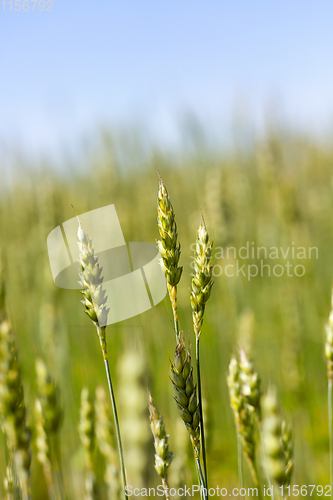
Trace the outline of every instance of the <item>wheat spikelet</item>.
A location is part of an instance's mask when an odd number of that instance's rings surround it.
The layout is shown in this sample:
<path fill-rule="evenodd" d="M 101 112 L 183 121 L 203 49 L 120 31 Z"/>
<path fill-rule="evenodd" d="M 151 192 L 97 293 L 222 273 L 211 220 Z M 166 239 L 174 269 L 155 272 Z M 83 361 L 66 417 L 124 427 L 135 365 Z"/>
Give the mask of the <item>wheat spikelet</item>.
<path fill-rule="evenodd" d="M 240 368 L 237 360 L 234 356 L 229 363 L 229 371 L 227 379 L 231 406 L 234 412 L 237 430 L 238 435 L 241 437 L 243 451 L 248 461 L 254 483 L 258 485 L 258 479 L 255 462 L 256 452 L 255 430 L 254 419 L 254 408 L 246 403 L 245 397 L 242 392 L 242 387 L 240 379 Z"/>
<path fill-rule="evenodd" d="M 116 446 L 114 425 L 112 421 L 112 417 L 108 406 L 106 394 L 102 386 L 96 387 L 95 398 L 95 429 L 97 445 L 106 462 L 105 482 L 106 482 L 108 489 L 109 497 L 116 500 L 119 500 L 121 496 L 121 487 Z"/>

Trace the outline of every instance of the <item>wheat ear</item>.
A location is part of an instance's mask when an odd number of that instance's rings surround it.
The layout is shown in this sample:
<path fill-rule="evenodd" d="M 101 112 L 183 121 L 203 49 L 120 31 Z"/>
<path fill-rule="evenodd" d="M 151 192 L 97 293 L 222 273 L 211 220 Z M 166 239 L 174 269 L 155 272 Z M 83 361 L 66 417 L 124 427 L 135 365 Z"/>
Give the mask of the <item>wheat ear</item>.
<path fill-rule="evenodd" d="M 30 499 L 30 475 L 31 453 L 30 448 L 31 432 L 26 423 L 26 416 L 27 412 L 24 399 L 24 392 L 20 368 L 18 362 L 14 334 L 9 320 L 8 319 L 5 304 L 5 292 L 4 271 L 2 262 L 0 260 L 0 407 L 3 418 L 2 424 L 10 453 L 14 469 L 14 478 L 17 473 L 22 496 L 22 500 L 26 500 Z"/>
<path fill-rule="evenodd" d="M 195 254 L 193 263 L 194 265 L 194 273 L 192 279 L 192 283 L 190 299 L 192 310 L 193 323 L 196 340 L 196 364 L 199 408 L 200 418 L 201 443 L 202 449 L 203 466 L 206 486 L 208 491 L 208 480 L 206 454 L 206 448 L 202 406 L 202 394 L 200 364 L 200 339 L 206 302 L 208 301 L 213 283 L 212 278 L 212 273 L 213 267 L 211 266 L 212 248 L 212 244 L 209 240 L 209 236 L 203 219 L 197 232 L 197 236 Z"/>
<path fill-rule="evenodd" d="M 191 358 L 190 354 L 186 349 L 182 332 L 179 334 L 179 341 L 175 350 L 174 363 L 171 363 L 171 380 L 173 384 L 175 394 L 174 398 L 177 404 L 180 415 L 189 433 L 194 452 L 195 460 L 198 476 L 201 486 L 201 494 L 206 500 L 207 496 L 207 490 L 200 463 L 200 412 L 197 400 L 197 391 L 193 379 L 193 368 L 191 364 Z"/>
<path fill-rule="evenodd" d="M 272 486 L 268 470 L 267 461 L 264 443 L 262 424 L 261 395 L 261 380 L 258 374 L 254 369 L 253 364 L 246 353 L 245 349 L 241 348 L 239 352 L 240 357 L 239 370 L 240 368 L 239 376 L 241 383 L 241 390 L 246 403 L 254 409 L 257 418 L 257 422 L 261 443 L 265 469 L 266 474 L 269 486 L 270 489 Z"/>
<path fill-rule="evenodd" d="M 159 180 L 159 187 L 157 201 L 157 211 L 158 215 L 157 219 L 160 238 L 157 242 L 158 247 L 161 258 L 160 263 L 162 270 L 165 275 L 167 282 L 167 286 L 173 312 L 176 337 L 177 343 L 179 335 L 179 323 L 177 305 L 177 286 L 181 277 L 183 268 L 178 266 L 180 256 L 181 252 L 179 243 L 177 243 L 178 234 L 174 211 L 165 186 L 160 175 Z"/>
<path fill-rule="evenodd" d="M 95 447 L 95 417 L 92 399 L 87 388 L 83 388 L 81 392 L 80 419 L 78 428 L 81 441 L 85 451 L 86 478 L 85 479 L 85 500 L 95 500 L 97 496 L 96 489 L 96 481 L 93 464 L 93 454 Z"/>
<path fill-rule="evenodd" d="M 40 460 L 45 456 L 45 461 L 39 460 L 42 464 L 44 469 L 46 479 L 51 489 L 56 486 L 55 495 L 61 499 L 64 495 L 64 491 L 61 462 L 61 455 L 59 433 L 63 418 L 63 412 L 60 403 L 59 389 L 49 372 L 45 364 L 41 359 L 37 359 L 35 365 L 36 369 L 38 393 L 38 399 L 35 405 L 35 415 L 37 434 L 40 438 L 36 440 L 37 450 L 40 446 L 39 455 Z M 44 453 L 45 445 L 48 450 L 48 458 Z M 54 476 L 55 480 L 51 480 L 50 475 Z M 46 441 L 43 445 L 44 439 Z M 41 427 L 43 427 L 43 433 Z"/>
<path fill-rule="evenodd" d="M 283 422 L 278 406 L 276 390 L 270 388 L 268 392 L 262 399 L 263 421 L 263 429 L 264 441 L 267 458 L 267 464 L 270 477 L 277 483 L 279 487 L 290 484 L 291 475 L 293 467 L 293 448 L 291 431 L 286 426 Z"/>
<path fill-rule="evenodd" d="M 259 484 L 257 471 L 255 462 L 256 450 L 254 416 L 254 409 L 246 403 L 245 399 L 242 392 L 240 377 L 240 371 L 239 364 L 236 358 L 234 356 L 230 361 L 227 381 L 231 406 L 233 410 L 237 429 L 237 433 L 242 444 L 243 451 L 247 459 L 253 480 L 256 486 Z M 243 479 L 241 475 L 240 482 L 243 483 Z M 237 459 L 241 460 L 240 455 Z"/>
<path fill-rule="evenodd" d="M 169 449 L 168 440 L 169 437 L 166 433 L 163 417 L 159 413 L 153 401 L 151 394 L 149 394 L 149 399 L 148 404 L 150 423 L 151 430 L 154 438 L 155 456 L 155 468 L 162 481 L 166 500 L 169 500 L 169 490 L 167 474 L 168 474 L 168 469 L 174 457 L 172 453 Z"/>
<path fill-rule="evenodd" d="M 110 395 L 115 424 L 118 450 L 125 499 L 127 500 L 128 496 L 126 492 L 126 477 L 119 423 L 117 410 L 108 360 L 105 330 L 107 322 L 108 310 L 106 305 L 107 299 L 105 291 L 102 285 L 103 281 L 102 270 L 99 265 L 99 259 L 95 256 L 91 238 L 83 228 L 81 222 L 78 217 L 78 243 L 79 263 L 81 267 L 80 276 L 80 284 L 82 288 L 84 311 L 94 323 L 96 327 L 103 355 Z"/>

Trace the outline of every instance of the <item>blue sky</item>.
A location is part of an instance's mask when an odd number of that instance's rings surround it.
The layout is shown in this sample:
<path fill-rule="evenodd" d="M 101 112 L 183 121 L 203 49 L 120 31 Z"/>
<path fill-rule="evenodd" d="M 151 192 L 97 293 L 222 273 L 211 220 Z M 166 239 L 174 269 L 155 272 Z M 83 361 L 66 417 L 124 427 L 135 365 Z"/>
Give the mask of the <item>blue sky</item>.
<path fill-rule="evenodd" d="M 180 133 L 182 120 L 188 111 L 193 112 L 216 138 L 230 127 L 235 115 L 247 115 L 259 125 L 271 109 L 283 119 L 311 131 L 326 130 L 331 127 L 333 115 L 333 1 L 279 0 L 211 0 L 207 1 L 187 0 L 147 0 L 69 1 L 53 0 L 53 12 L 32 11 L 32 1 L 28 12 L 10 12 L 10 4 L 6 1 L 6 11 L 0 10 L 0 151 L 21 147 L 29 154 L 52 153 L 62 147 L 72 147 L 103 124 L 127 126 L 133 124 L 147 130 L 162 142 L 175 141 Z"/>

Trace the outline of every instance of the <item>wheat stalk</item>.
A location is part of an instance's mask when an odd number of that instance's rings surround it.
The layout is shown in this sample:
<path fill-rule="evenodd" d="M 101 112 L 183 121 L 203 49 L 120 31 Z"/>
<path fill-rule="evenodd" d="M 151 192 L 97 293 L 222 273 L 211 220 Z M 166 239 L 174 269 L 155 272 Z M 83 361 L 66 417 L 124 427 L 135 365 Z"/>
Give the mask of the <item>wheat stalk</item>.
<path fill-rule="evenodd" d="M 108 313 L 106 293 L 102 285 L 103 281 L 102 270 L 99 265 L 99 259 L 95 256 L 91 238 L 83 228 L 81 222 L 78 217 L 78 243 L 79 263 L 81 267 L 79 274 L 82 288 L 81 292 L 84 297 L 82 302 L 85 306 L 84 311 L 94 323 L 96 327 L 103 355 L 110 395 L 115 424 L 118 450 L 125 499 L 127 500 L 128 496 L 126 492 L 126 477 L 119 423 L 117 410 L 109 366 L 107 352 L 107 345 L 105 333 Z"/>
<path fill-rule="evenodd" d="M 118 466 L 116 442 L 114 426 L 107 402 L 106 394 L 103 387 L 100 386 L 96 388 L 95 395 L 95 432 L 97 445 L 106 462 L 105 481 L 107 485 L 110 498 L 117 500 L 119 500 L 121 495 L 121 481 Z"/>

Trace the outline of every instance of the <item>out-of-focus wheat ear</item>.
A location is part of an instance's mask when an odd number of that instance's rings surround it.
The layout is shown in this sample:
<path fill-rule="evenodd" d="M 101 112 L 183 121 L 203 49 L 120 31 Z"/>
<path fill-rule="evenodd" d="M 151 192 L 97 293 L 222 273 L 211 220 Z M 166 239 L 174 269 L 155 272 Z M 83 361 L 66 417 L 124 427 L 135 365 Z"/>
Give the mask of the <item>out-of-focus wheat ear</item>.
<path fill-rule="evenodd" d="M 279 487 L 287 485 L 292 471 L 292 447 L 289 434 L 283 438 L 282 431 L 282 420 L 277 400 L 276 389 L 270 388 L 266 395 L 262 399 L 263 421 L 263 427 L 264 443 L 268 470 L 270 477 Z M 284 443 L 284 438 L 288 442 Z"/>
<path fill-rule="evenodd" d="M 85 464 L 86 468 L 85 481 L 85 500 L 95 500 L 97 497 L 97 491 L 96 480 L 93 463 L 93 455 L 95 447 L 95 416 L 93 403 L 91 397 L 87 388 L 83 388 L 81 392 L 81 404 L 80 408 L 79 433 L 82 445 L 83 445 L 85 453 Z"/>
<path fill-rule="evenodd" d="M 331 310 L 328 322 L 326 326 L 326 335 L 325 354 L 327 361 L 328 392 L 328 406 L 329 428 L 329 438 L 330 460 L 330 483 L 332 493 L 333 491 L 333 289 L 332 291 L 331 306 Z"/>
<path fill-rule="evenodd" d="M 148 407 L 149 411 L 150 425 L 154 439 L 155 455 L 155 468 L 162 481 L 166 500 L 169 500 L 168 471 L 168 469 L 173 459 L 173 453 L 169 450 L 168 439 L 169 437 L 166 433 L 165 427 L 162 414 L 160 415 L 153 401 L 151 394 L 149 393 Z"/>
<path fill-rule="evenodd" d="M 257 487 L 259 484 L 256 463 L 256 451 L 255 428 L 254 418 L 255 414 L 253 407 L 249 406 L 246 402 L 242 392 L 240 377 L 240 368 L 237 360 L 234 356 L 229 363 L 229 370 L 227 378 L 227 382 L 229 391 L 230 403 L 233 410 L 236 424 L 237 433 L 241 441 L 244 454 L 247 459 L 253 480 Z M 239 463 L 240 482 L 243 483 L 241 458 L 240 453 L 238 457 Z"/>
<path fill-rule="evenodd" d="M 173 312 L 176 337 L 177 341 L 179 336 L 179 324 L 177 304 L 177 286 L 180 280 L 182 274 L 183 268 L 178 266 L 181 252 L 180 245 L 177 241 L 178 236 L 173 207 L 170 201 L 168 193 L 160 175 L 159 178 L 159 187 L 157 199 L 157 220 L 160 238 L 157 242 L 160 255 L 160 264 L 167 281 L 167 286 Z"/>
<path fill-rule="evenodd" d="M 115 500 L 120 500 L 122 491 L 121 486 L 120 472 L 119 472 L 117 452 L 114 424 L 112 420 L 111 410 L 109 407 L 106 393 L 103 387 L 101 386 L 96 388 L 95 397 L 95 432 L 97 445 L 105 460 L 106 465 L 105 480 L 108 490 L 109 497 Z"/>
<path fill-rule="evenodd" d="M 151 435 L 147 415 L 147 379 L 148 373 L 146 360 L 141 349 L 127 348 L 118 361 L 118 373 L 119 387 L 118 392 L 120 400 L 120 410 L 122 417 L 122 426 L 124 438 L 124 449 L 128 458 L 128 467 L 127 472 L 130 479 L 130 484 L 136 484 L 138 488 L 145 487 L 152 474 L 152 453 Z"/>
<path fill-rule="evenodd" d="M 6 468 L 6 473 L 4 479 L 4 486 L 5 500 L 16 500 L 14 499 L 20 496 L 19 491 L 18 492 L 15 488 L 13 473 L 13 466 L 11 458 Z"/>
<path fill-rule="evenodd" d="M 2 425 L 6 438 L 7 445 L 13 458 L 13 467 L 18 478 L 21 491 L 22 500 L 26 500 L 30 499 L 30 475 L 31 453 L 30 447 L 31 437 L 31 432 L 26 423 L 26 414 L 27 412 L 24 399 L 24 392 L 20 368 L 18 364 L 14 333 L 6 312 L 4 273 L 3 263 L 0 263 L 0 408 L 2 415 Z"/>
<path fill-rule="evenodd" d="M 286 478 L 285 481 L 285 485 L 288 486 L 291 484 L 291 479 L 294 467 L 294 458 L 293 454 L 294 450 L 294 444 L 293 435 L 291 427 L 287 422 L 286 419 L 283 419 L 281 428 L 282 436 L 282 441 L 285 457 L 285 474 Z"/>
<path fill-rule="evenodd" d="M 59 434 L 63 418 L 63 412 L 60 403 L 60 395 L 58 386 L 52 377 L 46 365 L 41 359 L 36 359 L 35 366 L 37 379 L 38 397 L 35 407 L 35 414 L 37 439 L 39 434 L 39 443 L 41 447 L 44 439 L 48 450 L 48 461 L 42 462 L 47 483 L 54 491 L 54 495 L 58 498 L 64 497 L 64 490 L 62 470 L 61 459 L 60 438 Z M 43 455 L 42 449 L 40 452 L 40 459 Z"/>
<path fill-rule="evenodd" d="M 253 365 L 244 349 L 240 347 L 240 361 L 239 365 L 240 371 L 239 375 L 241 383 L 241 389 L 246 403 L 254 409 L 257 419 L 258 428 L 260 437 L 266 473 L 268 481 L 269 488 L 272 487 L 268 470 L 264 442 L 262 424 L 261 395 L 262 395 L 261 388 L 261 380 L 257 372 L 254 371 Z"/>
<path fill-rule="evenodd" d="M 48 490 L 49 496 L 51 500 L 57 498 L 55 492 L 53 478 L 50 455 L 50 450 L 49 446 L 48 439 L 45 429 L 45 422 L 43 410 L 41 402 L 38 398 L 35 400 L 34 419 L 35 417 L 36 438 L 35 440 L 37 452 L 37 459 L 42 466 Z"/>

